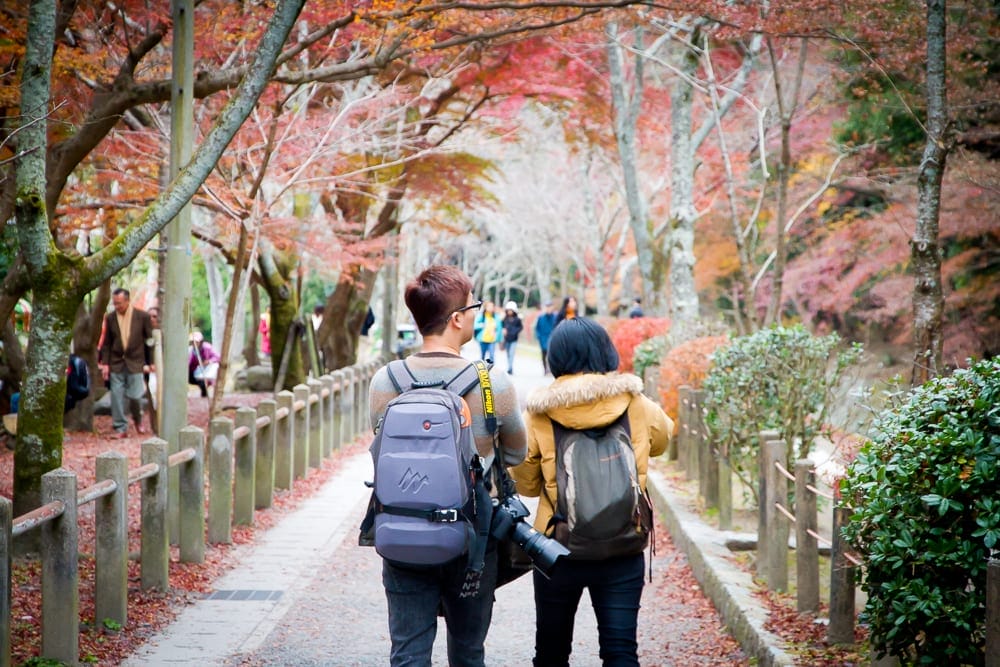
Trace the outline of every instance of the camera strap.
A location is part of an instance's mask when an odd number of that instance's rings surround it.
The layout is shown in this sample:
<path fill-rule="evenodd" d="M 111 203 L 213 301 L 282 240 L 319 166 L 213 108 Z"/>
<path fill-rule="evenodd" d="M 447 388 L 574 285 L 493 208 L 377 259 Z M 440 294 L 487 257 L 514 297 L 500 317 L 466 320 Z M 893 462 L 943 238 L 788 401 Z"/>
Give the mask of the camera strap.
<path fill-rule="evenodd" d="M 498 497 L 501 501 L 510 496 L 514 495 L 514 485 L 512 480 L 508 475 L 502 459 L 499 444 L 499 432 L 491 380 L 488 367 L 484 361 L 480 360 L 474 363 L 479 376 L 479 384 L 482 396 L 482 402 L 484 411 L 486 428 L 492 438 L 494 454 L 493 468 L 495 471 Z"/>

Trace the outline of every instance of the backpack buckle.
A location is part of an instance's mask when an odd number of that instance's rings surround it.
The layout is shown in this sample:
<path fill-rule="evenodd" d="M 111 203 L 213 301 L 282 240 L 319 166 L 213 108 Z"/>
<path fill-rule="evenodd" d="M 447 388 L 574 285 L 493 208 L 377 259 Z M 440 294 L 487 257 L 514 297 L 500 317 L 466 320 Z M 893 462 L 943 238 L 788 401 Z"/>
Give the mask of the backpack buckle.
<path fill-rule="evenodd" d="M 459 511 L 456 509 L 440 509 L 433 512 L 430 519 L 431 521 L 448 523 L 457 522 L 459 519 Z"/>

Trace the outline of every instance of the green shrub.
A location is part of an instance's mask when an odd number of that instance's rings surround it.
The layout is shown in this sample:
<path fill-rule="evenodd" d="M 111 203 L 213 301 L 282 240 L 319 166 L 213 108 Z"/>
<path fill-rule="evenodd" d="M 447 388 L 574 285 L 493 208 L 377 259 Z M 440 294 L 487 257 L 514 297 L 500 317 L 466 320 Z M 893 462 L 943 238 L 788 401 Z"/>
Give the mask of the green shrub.
<path fill-rule="evenodd" d="M 703 386 L 706 392 L 706 423 L 713 441 L 728 458 L 733 471 L 754 494 L 753 478 L 757 469 L 760 430 L 776 429 L 787 444 L 786 462 L 790 470 L 795 460 L 808 455 L 815 438 L 827 429 L 826 416 L 832 396 L 846 370 L 857 362 L 862 348 L 857 344 L 839 352 L 842 340 L 835 334 L 817 338 L 798 325 L 790 328 L 774 327 L 734 339 L 730 345 L 719 349 L 712 355 L 712 364 Z"/>
<path fill-rule="evenodd" d="M 911 392 L 900 407 L 882 413 L 873 426 L 872 436 L 849 467 L 841 486 L 845 499 L 856 509 L 843 534 L 864 557 L 866 568 L 861 584 L 869 598 L 861 617 L 869 624 L 872 646 L 899 657 L 904 664 L 935 665 L 983 665 L 987 560 L 1000 541 L 1000 359 L 993 359 L 933 380 Z"/>
<path fill-rule="evenodd" d="M 634 373 L 641 378 L 644 377 L 645 370 L 650 367 L 659 365 L 661 360 L 665 355 L 669 348 L 670 336 L 668 334 L 654 337 L 641 342 L 635 347 L 633 355 L 633 361 Z"/>

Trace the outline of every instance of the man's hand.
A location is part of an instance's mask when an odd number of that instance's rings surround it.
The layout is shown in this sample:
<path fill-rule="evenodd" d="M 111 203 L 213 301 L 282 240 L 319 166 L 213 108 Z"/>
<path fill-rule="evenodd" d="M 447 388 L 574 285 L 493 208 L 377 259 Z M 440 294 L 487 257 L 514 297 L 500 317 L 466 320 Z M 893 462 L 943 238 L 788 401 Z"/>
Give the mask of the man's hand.
<path fill-rule="evenodd" d="M 147 364 L 142 367 L 142 372 L 147 374 L 153 372 L 154 366 L 152 365 Z"/>
<path fill-rule="evenodd" d="M 105 364 L 99 364 L 100 372 L 101 370 L 102 379 L 106 381 L 109 379 L 109 375 L 110 371 L 109 366 Z"/>

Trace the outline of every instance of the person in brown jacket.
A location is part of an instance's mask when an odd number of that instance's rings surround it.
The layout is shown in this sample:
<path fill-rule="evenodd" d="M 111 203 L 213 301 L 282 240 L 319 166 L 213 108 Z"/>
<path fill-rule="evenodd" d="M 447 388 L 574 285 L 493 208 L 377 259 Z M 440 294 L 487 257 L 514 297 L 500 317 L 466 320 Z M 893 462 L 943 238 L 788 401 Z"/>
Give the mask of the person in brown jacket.
<path fill-rule="evenodd" d="M 148 430 L 143 426 L 141 401 L 146 394 L 144 376 L 152 371 L 153 337 L 153 327 L 152 320 L 148 313 L 130 305 L 130 291 L 120 288 L 112 293 L 113 312 L 106 314 L 104 325 L 104 333 L 99 353 L 99 363 L 103 378 L 109 382 L 111 397 L 111 411 L 115 438 L 128 438 L 128 424 L 125 412 L 125 399 L 129 400 L 129 407 L 137 433 L 144 434 Z"/>

